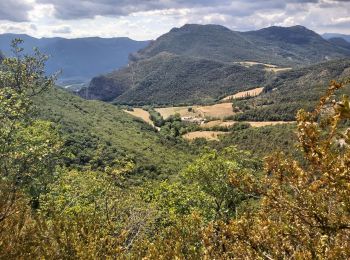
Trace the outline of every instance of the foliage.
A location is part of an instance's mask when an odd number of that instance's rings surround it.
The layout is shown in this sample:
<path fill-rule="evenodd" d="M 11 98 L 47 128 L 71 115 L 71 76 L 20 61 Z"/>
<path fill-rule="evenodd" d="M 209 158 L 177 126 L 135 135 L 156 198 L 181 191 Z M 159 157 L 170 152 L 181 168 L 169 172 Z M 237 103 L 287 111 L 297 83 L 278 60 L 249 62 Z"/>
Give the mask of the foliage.
<path fill-rule="evenodd" d="M 203 192 L 208 195 L 209 200 L 203 208 L 209 208 L 214 214 L 214 219 L 228 219 L 236 215 L 239 205 L 244 201 L 251 198 L 229 183 L 229 176 L 234 172 L 238 172 L 243 175 L 248 173 L 256 175 L 260 171 L 261 166 L 257 160 L 252 159 L 249 153 L 240 152 L 235 147 L 229 147 L 218 153 L 217 151 L 213 150 L 203 155 L 187 168 L 184 172 L 184 178 L 198 189 L 198 193 Z"/>
<path fill-rule="evenodd" d="M 64 148 L 65 152 L 63 156 L 66 167 L 82 170 L 87 168 L 103 171 L 105 167 L 113 165 L 115 160 L 127 160 L 135 163 L 135 167 L 129 176 L 134 183 L 142 183 L 143 179 L 158 178 L 163 179 L 177 172 L 192 159 L 193 150 L 189 148 L 186 142 L 175 144 L 159 135 L 153 128 L 144 122 L 130 115 L 113 105 L 97 101 L 87 101 L 64 91 L 59 89 L 53 89 L 36 97 L 34 101 L 36 105 L 40 108 L 39 116 L 45 120 L 49 120 L 60 126 L 60 131 L 64 141 Z"/>
<path fill-rule="evenodd" d="M 61 144 L 57 132 L 50 122 L 35 119 L 34 114 L 35 109 L 30 98 L 53 86 L 54 77 L 45 77 L 44 70 L 44 66 L 46 58 L 37 51 L 33 56 L 22 56 L 21 53 L 20 40 L 13 41 L 13 49 L 15 58 L 7 58 L 1 63 L 0 78 L 0 162 L 1 179 L 8 185 L 12 186 L 14 194 L 16 193 L 18 188 L 25 189 L 32 197 L 34 207 L 41 193 L 45 190 L 45 186 L 53 175 L 57 157 Z"/>
<path fill-rule="evenodd" d="M 207 144 L 216 149 L 220 150 L 226 147 L 234 145 L 240 150 L 249 151 L 255 156 L 258 157 L 263 158 L 271 154 L 271 151 L 276 151 L 283 152 L 287 154 L 290 154 L 299 158 L 301 157 L 299 151 L 295 149 L 297 143 L 296 130 L 296 124 L 280 124 L 282 125 L 267 126 L 255 128 L 256 127 L 251 127 L 244 129 L 240 129 L 236 130 L 231 133 L 224 135 L 220 137 L 220 142 L 211 143 Z"/>

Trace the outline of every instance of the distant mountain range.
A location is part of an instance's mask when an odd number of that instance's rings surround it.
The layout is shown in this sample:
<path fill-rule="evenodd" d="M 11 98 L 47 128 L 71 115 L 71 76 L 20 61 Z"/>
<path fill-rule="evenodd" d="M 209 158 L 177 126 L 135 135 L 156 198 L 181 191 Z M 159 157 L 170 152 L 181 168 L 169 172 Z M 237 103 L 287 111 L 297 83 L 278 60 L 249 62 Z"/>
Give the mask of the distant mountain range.
<path fill-rule="evenodd" d="M 12 39 L 16 38 L 20 38 L 24 40 L 24 47 L 26 51 L 30 52 L 34 47 L 38 47 L 42 52 L 50 56 L 47 65 L 47 73 L 53 73 L 61 69 L 63 71 L 58 80 L 62 83 L 68 84 L 80 82 L 87 82 L 93 77 L 100 74 L 109 72 L 124 66 L 128 63 L 128 55 L 133 52 L 145 47 L 149 41 L 135 41 L 128 38 L 100 38 L 96 37 L 71 39 L 59 38 L 36 38 L 23 34 L 2 34 L 0 37 L 0 50 L 7 56 L 11 56 L 12 52 L 10 46 Z"/>
<path fill-rule="evenodd" d="M 146 47 L 131 55 L 129 66 L 103 76 L 96 77 L 91 82 L 89 87 L 83 89 L 78 93 L 83 97 L 108 101 L 124 104 L 176 104 L 196 102 L 203 102 L 216 100 L 225 94 L 229 94 L 261 85 L 267 82 L 275 73 L 267 73 L 263 65 L 246 67 L 237 63 L 244 61 L 251 61 L 272 64 L 282 67 L 288 67 L 297 68 L 331 60 L 350 57 L 350 50 L 346 43 L 334 40 L 328 41 L 316 33 L 302 26 L 284 27 L 271 27 L 255 31 L 245 32 L 232 31 L 225 27 L 217 25 L 199 25 L 189 24 L 179 28 L 175 28 L 153 41 Z"/>

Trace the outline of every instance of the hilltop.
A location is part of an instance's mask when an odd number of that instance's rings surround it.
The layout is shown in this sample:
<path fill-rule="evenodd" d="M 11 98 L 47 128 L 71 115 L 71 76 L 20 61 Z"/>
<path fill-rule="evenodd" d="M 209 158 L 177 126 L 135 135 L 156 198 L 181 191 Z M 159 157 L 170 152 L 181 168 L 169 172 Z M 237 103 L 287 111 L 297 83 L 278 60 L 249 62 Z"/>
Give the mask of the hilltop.
<path fill-rule="evenodd" d="M 218 60 L 227 62 L 238 61 L 254 61 L 274 64 L 282 66 L 293 66 L 310 64 L 327 60 L 350 56 L 350 52 L 324 39 L 316 33 L 302 26 L 282 27 L 278 27 L 274 26 L 255 31 L 243 32 L 233 31 L 223 26 L 215 25 L 203 25 L 187 24 L 180 28 L 175 28 L 160 37 L 145 48 L 132 56 L 133 60 L 148 58 L 165 51 L 176 54 Z"/>

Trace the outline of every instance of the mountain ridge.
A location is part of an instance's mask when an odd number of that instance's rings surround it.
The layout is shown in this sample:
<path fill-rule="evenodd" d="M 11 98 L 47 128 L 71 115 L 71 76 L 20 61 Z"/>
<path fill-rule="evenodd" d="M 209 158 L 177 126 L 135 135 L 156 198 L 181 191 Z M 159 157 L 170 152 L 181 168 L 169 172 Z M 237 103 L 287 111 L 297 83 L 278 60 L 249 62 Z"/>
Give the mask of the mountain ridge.
<path fill-rule="evenodd" d="M 221 25 L 210 25 L 187 24 L 179 28 L 174 28 L 167 33 L 158 38 L 146 47 L 135 54 L 131 55 L 132 61 L 135 61 L 153 56 L 160 52 L 165 51 L 180 55 L 188 55 L 196 57 L 212 59 L 228 62 L 237 61 L 245 61 L 250 60 L 284 66 L 295 66 L 306 65 L 327 60 L 327 59 L 340 58 L 350 55 L 349 51 L 331 43 L 324 39 L 318 34 L 302 26 L 281 27 L 273 26 L 258 30 L 245 32 L 233 31 Z"/>

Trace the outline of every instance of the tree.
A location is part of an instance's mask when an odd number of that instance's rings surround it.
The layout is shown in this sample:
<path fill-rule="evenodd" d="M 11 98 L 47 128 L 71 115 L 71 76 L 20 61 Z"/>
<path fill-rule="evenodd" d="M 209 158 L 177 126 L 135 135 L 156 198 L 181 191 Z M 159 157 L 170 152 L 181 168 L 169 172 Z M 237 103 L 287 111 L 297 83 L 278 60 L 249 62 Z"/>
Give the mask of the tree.
<path fill-rule="evenodd" d="M 219 219 L 228 219 L 236 215 L 238 208 L 242 202 L 253 197 L 251 194 L 247 194 L 238 189 L 238 186 L 230 184 L 229 179 L 232 174 L 237 174 L 241 175 L 248 174 L 253 174 L 257 176 L 261 168 L 259 161 L 253 159 L 249 153 L 240 151 L 233 147 L 229 147 L 220 152 L 213 150 L 205 153 L 185 170 L 183 174 L 185 180 L 198 189 L 197 193 L 203 192 L 209 196 L 211 203 L 203 206 L 203 208 L 208 207 L 214 214 L 214 218 Z"/>
<path fill-rule="evenodd" d="M 2 61 L 0 69 L 0 168 L 1 180 L 11 186 L 11 189 L 14 194 L 19 188 L 30 194 L 32 198 L 33 206 L 37 204 L 40 193 L 45 189 L 45 184 L 49 175 L 54 173 L 56 161 L 56 156 L 60 148 L 60 139 L 52 123 L 45 121 L 35 119 L 35 108 L 32 103 L 31 97 L 39 94 L 53 86 L 54 78 L 45 76 L 44 67 L 46 57 L 36 50 L 34 56 L 20 55 L 23 50 L 20 46 L 22 40 L 14 40 L 12 44 L 14 54 L 14 58 L 6 58 Z"/>

